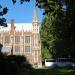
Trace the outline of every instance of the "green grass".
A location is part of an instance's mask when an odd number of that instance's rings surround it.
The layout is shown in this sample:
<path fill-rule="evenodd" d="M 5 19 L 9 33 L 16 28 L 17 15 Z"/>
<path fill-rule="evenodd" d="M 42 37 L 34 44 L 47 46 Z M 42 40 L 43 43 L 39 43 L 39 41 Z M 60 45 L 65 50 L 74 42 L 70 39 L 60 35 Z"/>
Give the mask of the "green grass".
<path fill-rule="evenodd" d="M 52 68 L 50 69 L 35 69 L 31 71 L 31 75 L 75 75 L 75 69 L 65 68 Z"/>

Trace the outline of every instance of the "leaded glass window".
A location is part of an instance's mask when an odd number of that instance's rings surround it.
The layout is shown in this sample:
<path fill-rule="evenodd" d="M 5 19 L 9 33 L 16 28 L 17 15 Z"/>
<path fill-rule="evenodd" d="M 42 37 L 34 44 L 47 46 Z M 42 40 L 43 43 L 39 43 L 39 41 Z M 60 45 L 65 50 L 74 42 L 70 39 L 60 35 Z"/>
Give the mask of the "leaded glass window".
<path fill-rule="evenodd" d="M 25 52 L 30 52 L 31 51 L 30 46 L 25 46 Z"/>
<path fill-rule="evenodd" d="M 25 43 L 30 43 L 30 36 L 25 36 Z"/>
<path fill-rule="evenodd" d="M 20 43 L 20 36 L 15 36 L 15 43 L 18 44 Z"/>
<path fill-rule="evenodd" d="M 17 45 L 15 47 L 15 52 L 20 52 L 20 47 L 21 46 Z"/>
<path fill-rule="evenodd" d="M 5 44 L 9 44 L 10 42 L 10 36 L 9 35 L 5 35 Z"/>

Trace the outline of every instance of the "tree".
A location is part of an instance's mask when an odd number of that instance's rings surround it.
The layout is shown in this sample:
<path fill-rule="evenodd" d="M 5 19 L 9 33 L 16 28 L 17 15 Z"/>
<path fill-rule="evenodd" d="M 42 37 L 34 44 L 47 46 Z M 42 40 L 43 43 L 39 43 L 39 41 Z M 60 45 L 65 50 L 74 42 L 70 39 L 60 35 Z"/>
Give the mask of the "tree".
<path fill-rule="evenodd" d="M 47 18 L 44 18 L 43 22 L 42 23 L 42 27 L 40 32 L 41 36 L 41 42 L 42 40 L 41 46 L 42 44 L 42 57 L 43 59 L 53 57 L 50 55 L 49 48 L 50 43 L 49 43 L 51 39 L 48 38 L 52 38 L 51 33 L 50 35 L 48 31 L 51 31 L 49 30 L 51 26 L 48 24 L 46 23 L 48 23 Z"/>
<path fill-rule="evenodd" d="M 0 18 L 0 26 L 4 26 L 7 27 L 6 19 L 2 17 L 4 15 L 7 13 L 8 10 L 7 7 L 4 8 L 2 9 L 2 6 L 0 5 L 0 9 L 1 11 L 0 11 L 0 16 L 1 16 L 1 18 Z M 1 9 L 2 9 L 2 10 Z"/>
<path fill-rule="evenodd" d="M 44 49 L 46 47 L 53 56 L 54 58 L 59 57 L 70 57 L 68 56 L 75 58 L 74 51 L 75 53 L 74 47 L 75 49 L 75 41 L 74 37 L 75 39 L 74 33 L 75 35 L 75 18 L 74 20 L 75 16 L 74 15 L 75 11 L 74 7 L 75 7 L 74 3 L 75 3 L 73 0 L 49 0 L 43 1 L 45 0 L 39 0 L 38 5 L 40 8 L 44 9 L 45 20 L 43 20 L 41 31 L 41 35 L 42 45 Z M 73 16 L 73 20 L 72 18 Z"/>

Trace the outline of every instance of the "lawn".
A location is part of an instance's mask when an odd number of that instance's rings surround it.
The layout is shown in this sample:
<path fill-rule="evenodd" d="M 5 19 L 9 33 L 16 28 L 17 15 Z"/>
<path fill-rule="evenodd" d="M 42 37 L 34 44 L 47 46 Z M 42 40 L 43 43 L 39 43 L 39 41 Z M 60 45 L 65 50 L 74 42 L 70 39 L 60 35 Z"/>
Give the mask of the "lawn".
<path fill-rule="evenodd" d="M 70 69 L 72 68 L 51 68 L 49 69 L 34 69 L 31 71 L 31 75 L 75 75 L 75 68 Z"/>

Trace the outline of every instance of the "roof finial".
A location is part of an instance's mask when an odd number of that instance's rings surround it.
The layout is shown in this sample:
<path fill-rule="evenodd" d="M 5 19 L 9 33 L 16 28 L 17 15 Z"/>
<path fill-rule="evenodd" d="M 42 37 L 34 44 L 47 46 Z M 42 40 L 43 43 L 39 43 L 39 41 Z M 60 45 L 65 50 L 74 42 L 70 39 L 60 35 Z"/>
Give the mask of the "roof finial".
<path fill-rule="evenodd" d="M 34 9 L 33 21 L 34 22 L 38 21 L 37 10 L 36 4 L 36 0 L 35 0 Z"/>

